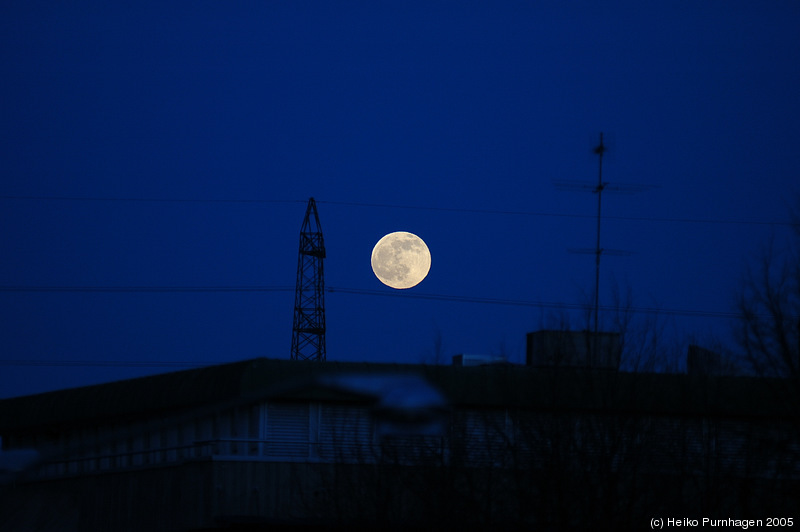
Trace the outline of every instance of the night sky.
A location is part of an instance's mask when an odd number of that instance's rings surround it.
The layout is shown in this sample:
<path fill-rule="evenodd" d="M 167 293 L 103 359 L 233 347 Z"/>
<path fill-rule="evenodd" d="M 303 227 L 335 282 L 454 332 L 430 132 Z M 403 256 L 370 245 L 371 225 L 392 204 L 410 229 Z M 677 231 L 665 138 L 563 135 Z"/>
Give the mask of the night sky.
<path fill-rule="evenodd" d="M 601 304 L 612 304 L 612 286 L 632 294 L 636 319 L 643 323 L 655 316 L 670 342 L 730 343 L 734 296 L 746 266 L 768 241 L 783 242 L 789 233 L 788 211 L 800 187 L 800 3 L 786 2 L 496 2 L 209 2 L 59 3 L 4 2 L 0 19 L 0 162 L 0 398 L 254 357 L 289 358 L 300 228 L 309 196 L 316 199 L 327 250 L 325 269 L 328 361 L 433 362 L 437 336 L 446 362 L 456 353 L 506 354 L 512 362 L 523 362 L 525 332 L 564 324 L 581 329 L 594 286 L 594 256 L 569 251 L 595 247 L 597 195 L 562 182 L 596 184 L 599 161 L 591 150 L 605 132 L 604 181 L 647 189 L 632 194 L 603 193 L 602 247 L 629 253 L 602 258 Z M 370 269 L 370 252 L 379 238 L 392 231 L 411 231 L 425 240 L 433 257 L 429 276 L 415 288 L 399 292 L 380 284 Z"/>

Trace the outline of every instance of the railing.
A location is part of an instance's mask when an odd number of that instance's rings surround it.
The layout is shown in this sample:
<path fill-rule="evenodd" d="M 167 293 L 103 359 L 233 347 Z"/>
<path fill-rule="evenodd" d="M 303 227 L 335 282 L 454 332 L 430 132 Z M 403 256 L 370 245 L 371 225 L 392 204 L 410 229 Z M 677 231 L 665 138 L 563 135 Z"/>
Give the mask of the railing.
<path fill-rule="evenodd" d="M 536 468 L 552 458 L 547 446 L 525 444 L 521 442 L 496 447 L 460 440 L 447 444 L 443 438 L 406 438 L 377 441 L 308 441 L 281 439 L 222 438 L 194 442 L 184 445 L 109 453 L 91 453 L 81 452 L 79 456 L 65 457 L 47 460 L 37 467 L 38 478 L 71 476 L 159 466 L 203 460 L 230 460 L 288 462 L 353 463 L 391 463 L 409 465 L 458 463 L 465 466 L 486 467 Z M 584 449 L 578 453 L 583 460 L 612 460 L 612 469 L 634 466 L 639 472 L 689 474 L 701 474 L 714 466 L 735 475 L 747 476 L 799 478 L 800 472 L 796 459 L 779 472 L 779 461 L 757 473 L 751 472 L 744 455 L 706 454 L 700 449 L 668 448 L 655 449 L 647 445 L 642 449 L 623 449 L 620 456 L 609 456 L 600 449 Z"/>
<path fill-rule="evenodd" d="M 77 456 L 51 459 L 42 463 L 38 469 L 39 476 L 44 477 L 67 476 L 140 467 L 145 467 L 182 461 L 200 459 L 212 456 L 204 442 L 196 442 L 185 445 L 110 453 L 91 453 L 76 451 Z"/>
<path fill-rule="evenodd" d="M 221 438 L 210 440 L 197 441 L 184 445 L 133 450 L 113 453 L 88 453 L 84 451 L 75 451 L 79 456 L 64 457 L 47 460 L 38 466 L 39 478 L 47 478 L 88 474 L 126 469 L 158 466 L 206 459 L 264 461 L 307 462 L 372 463 L 382 456 L 382 447 L 379 443 L 369 442 L 304 441 L 236 438 Z"/>

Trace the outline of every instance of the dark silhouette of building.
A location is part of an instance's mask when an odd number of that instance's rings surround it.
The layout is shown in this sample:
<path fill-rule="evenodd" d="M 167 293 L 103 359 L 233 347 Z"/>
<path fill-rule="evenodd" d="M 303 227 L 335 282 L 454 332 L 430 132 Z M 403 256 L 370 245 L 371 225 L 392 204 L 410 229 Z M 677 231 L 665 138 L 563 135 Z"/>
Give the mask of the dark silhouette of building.
<path fill-rule="evenodd" d="M 261 530 L 269 527 L 361 525 L 565 528 L 602 522 L 612 528 L 647 527 L 655 515 L 761 518 L 790 515 L 795 509 L 800 477 L 797 400 L 786 401 L 794 389 L 790 380 L 694 375 L 632 373 L 561 366 L 542 368 L 509 365 L 441 366 L 294 361 L 263 358 L 0 401 L 0 432 L 4 451 L 37 450 L 38 459 L 23 471 L 9 472 L 0 497 L 0 530 Z"/>
<path fill-rule="evenodd" d="M 687 372 L 691 375 L 715 375 L 719 376 L 726 375 L 735 375 L 740 372 L 734 363 L 724 357 L 720 353 L 695 345 L 689 345 L 687 351 Z"/>
<path fill-rule="evenodd" d="M 569 367 L 619 370 L 621 351 L 620 337 L 619 333 L 563 330 L 541 330 L 527 334 L 526 353 L 526 362 L 528 366 L 543 367 Z"/>

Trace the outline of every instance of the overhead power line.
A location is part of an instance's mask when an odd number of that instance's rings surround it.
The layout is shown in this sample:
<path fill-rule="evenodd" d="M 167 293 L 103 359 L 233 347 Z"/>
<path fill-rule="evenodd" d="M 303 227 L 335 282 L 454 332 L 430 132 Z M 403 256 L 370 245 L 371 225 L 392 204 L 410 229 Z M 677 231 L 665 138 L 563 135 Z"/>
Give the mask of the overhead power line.
<path fill-rule="evenodd" d="M 551 212 L 533 211 L 499 210 L 420 206 L 374 203 L 368 203 L 319 200 L 320 204 L 362 207 L 405 209 L 450 212 L 459 212 L 481 214 L 527 216 L 596 219 L 596 215 L 588 214 L 558 213 Z M 683 218 L 659 217 L 609 216 L 603 216 L 607 220 L 656 222 L 702 224 L 728 224 L 778 226 L 792 226 L 797 225 L 790 222 L 747 220 L 721 219 Z"/>
<path fill-rule="evenodd" d="M 136 203 L 140 202 L 163 203 L 259 203 L 278 204 L 305 203 L 300 200 L 277 200 L 250 198 L 251 199 L 221 198 L 167 198 L 121 197 L 101 197 L 79 196 L 66 196 L 14 195 L 0 195 L 0 199 L 7 200 L 55 201 L 94 202 L 129 202 Z"/>
<path fill-rule="evenodd" d="M 207 287 L 195 286 L 191 287 L 175 286 L 0 286 L 0 293 L 4 292 L 99 293 L 223 293 L 287 292 L 295 291 L 295 287 L 285 286 L 213 286 Z M 392 290 L 378 290 L 328 286 L 325 291 L 331 294 L 341 293 L 346 294 L 453 302 L 544 308 L 552 308 L 570 310 L 585 310 L 588 304 L 576 303 L 539 301 L 426 293 Z M 604 311 L 622 310 L 641 313 L 684 316 L 691 317 L 726 318 L 735 318 L 739 316 L 736 312 L 633 306 L 620 307 L 605 305 L 599 308 Z"/>
<path fill-rule="evenodd" d="M 0 286 L 0 292 L 127 292 L 173 293 L 208 292 L 276 292 L 293 291 L 294 287 L 282 286 L 209 286 L 205 287 L 199 286 Z"/>
<path fill-rule="evenodd" d="M 136 198 L 102 197 L 10 195 L 0 195 L 0 200 L 55 201 L 96 202 L 166 203 L 251 204 L 284 204 L 305 203 L 305 200 L 285 200 L 221 198 Z M 585 219 L 594 219 L 595 215 L 587 214 L 491 209 L 468 208 L 360 202 L 318 200 L 317 204 L 369 208 L 418 210 L 439 212 L 542 217 Z M 778 226 L 794 227 L 795 223 L 784 221 L 728 219 L 715 219 L 668 217 L 614 216 L 603 216 L 607 220 L 641 222 L 700 224 Z"/>
<path fill-rule="evenodd" d="M 487 304 L 513 306 L 521 306 L 545 308 L 554 308 L 570 310 L 586 310 L 590 305 L 578 303 L 550 302 L 496 298 L 491 298 L 418 293 L 414 292 L 387 291 L 345 288 L 329 287 L 327 292 L 334 293 L 345 293 L 363 295 L 435 300 L 440 301 Z M 675 309 L 633 306 L 627 307 L 619 307 L 606 305 L 599 308 L 605 311 L 626 310 L 643 313 L 656 314 L 719 318 L 735 318 L 739 315 L 734 312 L 711 311 L 705 310 Z"/>

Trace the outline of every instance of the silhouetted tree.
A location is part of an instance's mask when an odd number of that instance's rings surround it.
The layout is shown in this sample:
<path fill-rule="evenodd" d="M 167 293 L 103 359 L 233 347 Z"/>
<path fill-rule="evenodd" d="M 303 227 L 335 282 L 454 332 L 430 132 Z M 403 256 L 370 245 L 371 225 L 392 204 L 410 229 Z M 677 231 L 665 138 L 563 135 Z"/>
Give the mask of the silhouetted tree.
<path fill-rule="evenodd" d="M 426 364 L 440 365 L 448 363 L 445 356 L 445 351 L 443 337 L 441 329 L 435 325 L 433 330 L 432 339 L 432 347 L 421 360 L 421 363 Z"/>
<path fill-rule="evenodd" d="M 679 360 L 683 351 L 681 343 L 668 333 L 667 324 L 662 314 L 657 311 L 657 305 L 650 304 L 647 312 L 637 312 L 632 290 L 630 286 L 620 286 L 616 279 L 612 279 L 610 284 L 611 290 L 609 310 L 606 314 L 606 327 L 608 331 L 619 334 L 622 355 L 620 369 L 624 371 L 641 372 L 659 372 L 674 373 L 679 371 Z"/>
<path fill-rule="evenodd" d="M 776 403 L 787 407 L 785 416 L 762 426 L 754 426 L 739 435 L 738 442 L 748 475 L 791 485 L 796 489 L 800 460 L 796 451 L 800 442 L 800 196 L 790 216 L 792 225 L 790 234 L 783 239 L 773 236 L 746 271 L 741 286 L 736 295 L 736 303 L 739 316 L 736 338 L 745 362 L 756 376 L 771 378 L 768 388 Z M 768 500 L 774 504 L 786 503 L 786 490 L 774 490 Z M 741 505 L 747 505 L 747 497 L 741 496 Z"/>
<path fill-rule="evenodd" d="M 737 338 L 747 362 L 756 374 L 761 376 L 800 377 L 800 207 L 793 212 L 793 233 L 784 245 L 779 245 L 773 238 L 761 253 L 758 261 L 747 269 L 742 286 L 737 295 L 737 305 L 740 316 Z"/>

